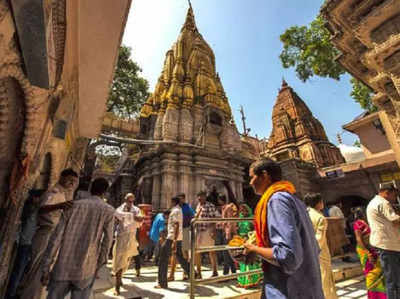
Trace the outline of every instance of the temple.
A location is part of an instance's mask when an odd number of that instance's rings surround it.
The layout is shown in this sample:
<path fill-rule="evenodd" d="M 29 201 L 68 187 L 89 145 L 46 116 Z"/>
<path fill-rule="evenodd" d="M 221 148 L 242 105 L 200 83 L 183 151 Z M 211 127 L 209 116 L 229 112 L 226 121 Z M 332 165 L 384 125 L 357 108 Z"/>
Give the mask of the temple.
<path fill-rule="evenodd" d="M 135 165 L 136 178 L 141 182 L 141 190 L 144 201 L 153 205 L 153 209 L 163 209 L 168 207 L 168 200 L 178 192 L 185 192 L 190 200 L 194 199 L 197 192 L 201 190 L 217 191 L 222 193 L 226 192 L 225 186 L 229 181 L 230 188 L 234 194 L 240 201 L 243 197 L 242 186 L 244 174 L 243 170 L 249 160 L 240 154 L 242 147 L 239 133 L 233 121 L 229 103 L 216 68 L 214 53 L 197 29 L 191 5 L 187 13 L 186 19 L 176 42 L 166 54 L 164 65 L 154 91 L 143 106 L 140 115 L 140 131 L 138 135 L 139 139 L 152 140 L 152 145 L 143 146 L 142 151 Z"/>
<path fill-rule="evenodd" d="M 296 158 L 313 164 L 317 167 L 325 167 L 340 164 L 345 162 L 338 148 L 328 141 L 323 127 L 319 120 L 314 117 L 309 109 L 302 99 L 298 96 L 288 84 L 283 80 L 277 99 L 273 108 L 272 117 L 273 128 L 268 142 L 266 155 L 276 160 L 281 161 Z"/>

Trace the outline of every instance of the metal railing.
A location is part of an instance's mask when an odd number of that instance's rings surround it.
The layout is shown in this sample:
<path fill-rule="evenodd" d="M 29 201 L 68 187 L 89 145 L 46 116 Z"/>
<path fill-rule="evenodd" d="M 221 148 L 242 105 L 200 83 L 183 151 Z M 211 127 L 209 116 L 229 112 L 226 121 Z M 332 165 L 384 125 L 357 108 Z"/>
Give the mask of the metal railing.
<path fill-rule="evenodd" d="M 262 269 L 254 270 L 215 277 L 213 277 L 202 279 L 195 279 L 195 258 L 197 253 L 211 252 L 240 249 L 244 249 L 244 246 L 234 247 L 226 245 L 220 245 L 208 247 L 201 247 L 197 248 L 196 239 L 196 224 L 201 223 L 231 222 L 236 222 L 253 221 L 253 218 L 196 218 L 192 220 L 190 230 L 191 228 L 191 247 L 190 270 L 190 299 L 195 299 L 195 286 L 201 284 L 221 281 L 228 280 L 241 276 L 258 274 L 263 273 Z"/>

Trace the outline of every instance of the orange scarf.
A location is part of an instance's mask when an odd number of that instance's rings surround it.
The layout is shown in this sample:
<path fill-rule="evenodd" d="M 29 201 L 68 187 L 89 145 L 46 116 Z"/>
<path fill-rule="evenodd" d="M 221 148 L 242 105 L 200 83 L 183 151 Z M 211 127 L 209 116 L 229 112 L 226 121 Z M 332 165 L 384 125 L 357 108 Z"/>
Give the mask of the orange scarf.
<path fill-rule="evenodd" d="M 267 223 L 267 209 L 269 200 L 274 193 L 282 191 L 294 194 L 296 191 L 294 186 L 291 182 L 287 181 L 279 181 L 274 183 L 270 186 L 268 188 L 264 193 L 258 203 L 255 210 L 254 224 L 256 231 L 257 245 L 261 247 L 269 247 L 269 235 Z"/>

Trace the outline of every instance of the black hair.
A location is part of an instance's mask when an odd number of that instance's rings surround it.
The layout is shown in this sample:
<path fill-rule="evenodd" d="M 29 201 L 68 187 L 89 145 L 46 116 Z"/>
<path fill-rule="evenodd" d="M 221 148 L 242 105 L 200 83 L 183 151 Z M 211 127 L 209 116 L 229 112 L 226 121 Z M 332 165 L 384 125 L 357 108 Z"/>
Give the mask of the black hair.
<path fill-rule="evenodd" d="M 176 197 L 172 197 L 172 199 L 171 199 L 175 206 L 176 205 L 180 203 L 180 198 L 175 196 Z"/>
<path fill-rule="evenodd" d="M 171 212 L 171 210 L 169 209 L 165 210 L 163 212 L 164 215 L 169 215 Z"/>
<path fill-rule="evenodd" d="M 31 189 L 31 191 L 30 189 L 28 193 L 29 197 L 29 198 L 38 197 L 42 196 L 43 194 L 46 190 L 44 189 Z"/>
<path fill-rule="evenodd" d="M 90 192 L 92 195 L 103 195 L 107 190 L 109 186 L 109 185 L 108 181 L 104 178 L 100 177 L 100 178 L 95 179 L 92 183 L 91 187 Z"/>
<path fill-rule="evenodd" d="M 179 193 L 175 196 L 180 198 L 182 198 L 180 197 L 186 198 L 186 197 L 185 193 L 181 192 L 182 193 Z"/>
<path fill-rule="evenodd" d="M 354 220 L 356 220 L 361 219 L 366 220 L 367 216 L 366 218 L 365 209 L 362 207 L 357 207 L 353 209 L 353 214 Z"/>
<path fill-rule="evenodd" d="M 397 191 L 396 187 L 394 186 L 392 182 L 387 182 L 389 183 L 384 183 L 380 184 L 379 188 L 379 192 L 386 191 L 393 191 L 391 192 Z"/>
<path fill-rule="evenodd" d="M 207 196 L 207 193 L 205 191 L 201 191 L 197 193 L 197 195 L 198 197 L 203 196 Z"/>
<path fill-rule="evenodd" d="M 223 194 L 218 196 L 218 200 L 222 200 L 222 201 L 226 202 L 226 196 Z"/>
<path fill-rule="evenodd" d="M 77 172 L 76 172 L 71 168 L 66 168 L 68 169 L 64 169 L 61 173 L 60 176 L 63 177 L 72 176 L 78 178 L 78 176 Z"/>
<path fill-rule="evenodd" d="M 307 206 L 310 207 L 314 208 L 318 203 L 322 201 L 322 198 L 320 193 L 307 193 L 304 197 L 304 201 Z"/>
<path fill-rule="evenodd" d="M 258 175 L 257 176 L 261 175 L 264 171 L 267 172 L 271 179 L 272 183 L 279 181 L 282 179 L 282 171 L 280 165 L 276 162 L 270 159 L 263 158 L 256 161 L 251 164 L 250 169 L 253 169 L 254 174 Z"/>

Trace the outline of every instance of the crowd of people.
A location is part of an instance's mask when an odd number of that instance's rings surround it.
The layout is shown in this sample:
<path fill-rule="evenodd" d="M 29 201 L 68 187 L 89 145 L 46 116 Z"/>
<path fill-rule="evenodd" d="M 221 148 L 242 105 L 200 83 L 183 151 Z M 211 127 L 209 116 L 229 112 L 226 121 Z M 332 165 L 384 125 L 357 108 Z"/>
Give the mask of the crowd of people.
<path fill-rule="evenodd" d="M 218 276 L 218 266 L 222 265 L 224 275 L 261 269 L 263 274 L 239 274 L 235 280 L 239 287 L 249 288 L 262 285 L 262 298 L 338 299 L 331 264 L 332 259 L 328 243 L 328 220 L 326 216 L 344 218 L 339 206 L 334 206 L 327 210 L 321 195 L 317 193 L 308 194 L 303 198 L 296 197 L 296 188 L 291 182 L 282 180 L 282 173 L 279 164 L 269 159 L 262 159 L 253 163 L 249 169 L 250 184 L 260 198 L 254 210 L 245 202 L 239 203 L 228 189 L 228 194 L 217 194 L 217 200 L 212 202 L 203 191 L 198 193 L 195 200 L 188 202 L 185 193 L 180 193 L 169 200 L 170 208 L 155 215 L 148 235 L 150 240 L 142 253 L 139 248 L 138 230 L 147 217 L 135 204 L 135 194 L 128 193 L 119 207 L 114 208 L 106 202 L 105 197 L 109 184 L 105 178 L 97 178 L 90 185 L 90 191 L 74 193 L 78 183 L 78 174 L 70 168 L 61 173 L 59 182 L 50 190 L 31 190 L 22 213 L 15 263 L 11 275 L 6 298 L 40 298 L 46 285 L 48 292 L 47 298 L 63 298 L 70 293 L 72 298 L 89 299 L 98 272 L 112 255 L 112 274 L 115 278 L 115 294 L 119 296 L 124 274 L 134 262 L 137 277 L 141 275 L 140 271 L 143 260 L 153 260 L 158 267 L 158 278 L 155 288 L 168 288 L 168 282 L 175 280 L 176 262 L 180 264 L 183 271 L 182 281 L 190 278 L 190 263 L 192 259 L 195 265 L 195 279 L 202 279 L 203 261 L 208 258 L 213 278 Z M 380 185 L 379 192 L 369 203 L 367 208 L 359 207 L 353 209 L 352 227 L 356 242 L 356 249 L 365 277 L 369 299 L 400 299 L 400 217 L 396 211 L 398 191 L 392 183 Z M 213 247 L 217 245 L 226 245 L 236 238 L 244 239 L 242 255 L 249 258 L 236 259 L 232 251 L 228 250 L 190 256 L 192 219 L 213 218 L 218 219 L 233 218 L 244 219 L 237 222 L 221 221 L 195 223 L 195 237 L 196 247 Z M 251 222 L 245 218 L 255 218 Z"/>

